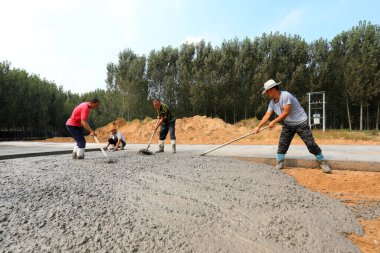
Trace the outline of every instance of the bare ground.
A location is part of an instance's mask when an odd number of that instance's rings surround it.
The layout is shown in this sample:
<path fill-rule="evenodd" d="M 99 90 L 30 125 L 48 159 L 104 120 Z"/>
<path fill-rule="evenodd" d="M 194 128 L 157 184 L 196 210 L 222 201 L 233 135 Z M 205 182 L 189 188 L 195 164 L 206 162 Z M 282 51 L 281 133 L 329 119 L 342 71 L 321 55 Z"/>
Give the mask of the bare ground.
<path fill-rule="evenodd" d="M 312 169 L 299 169 L 295 168 L 283 170 L 288 174 L 293 176 L 298 183 L 314 191 L 322 193 L 330 197 L 339 199 L 344 203 L 350 206 L 354 211 L 361 224 L 364 228 L 364 235 L 351 234 L 347 236 L 365 253 L 380 253 L 380 173 L 376 172 L 348 171 L 334 171 L 333 174 L 325 174 L 318 170 Z"/>

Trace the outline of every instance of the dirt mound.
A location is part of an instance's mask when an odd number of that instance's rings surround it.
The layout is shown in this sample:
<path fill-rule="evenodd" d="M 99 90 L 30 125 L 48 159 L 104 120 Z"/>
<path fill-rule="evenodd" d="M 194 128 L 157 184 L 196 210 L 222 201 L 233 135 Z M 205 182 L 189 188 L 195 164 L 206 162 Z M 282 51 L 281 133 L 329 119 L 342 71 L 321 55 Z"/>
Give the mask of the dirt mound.
<path fill-rule="evenodd" d="M 252 131 L 253 128 L 249 127 L 249 121 L 243 122 L 233 125 L 229 124 L 218 118 L 211 118 L 204 116 L 194 116 L 194 117 L 178 119 L 176 121 L 176 132 L 177 142 L 180 144 L 216 144 L 223 143 Z M 129 122 L 120 119 L 110 123 L 103 127 L 96 130 L 96 133 L 99 139 L 104 142 L 108 139 L 112 128 L 116 126 L 118 130 L 122 133 L 127 140 L 128 143 L 146 143 L 148 142 L 156 120 L 148 118 L 142 121 L 136 120 Z M 249 144 L 252 142 L 252 138 L 248 138 L 238 143 L 242 144 Z M 152 142 L 158 142 L 158 134 L 156 134 Z M 169 137 L 166 142 L 170 142 Z"/>
<path fill-rule="evenodd" d="M 258 125 L 259 121 L 255 118 L 240 121 L 235 124 L 229 124 L 218 118 L 212 118 L 198 115 L 192 117 L 176 119 L 176 135 L 178 144 L 222 144 L 229 141 L 251 132 Z M 155 120 L 147 117 L 144 121 L 136 120 L 129 122 L 120 119 L 96 130 L 98 137 L 103 141 L 107 140 L 113 126 L 117 126 L 118 130 L 122 133 L 129 143 L 147 143 L 151 135 Z M 313 130 L 313 134 L 316 139 L 318 144 L 329 145 L 355 144 L 359 145 L 368 144 L 366 145 L 380 144 L 380 137 L 379 133 L 372 132 L 356 131 L 328 130 L 324 132 L 320 130 Z M 277 145 L 282 128 L 279 124 L 272 130 L 264 130 L 259 134 L 250 136 L 234 143 L 235 144 L 273 145 Z M 303 141 L 296 135 L 291 144 L 303 144 Z M 153 143 L 158 143 L 158 132 L 153 139 Z M 170 139 L 168 135 L 166 142 L 169 143 Z"/>
<path fill-rule="evenodd" d="M 254 118 L 240 121 L 235 124 L 229 124 L 218 118 L 212 118 L 197 115 L 192 117 L 176 119 L 176 135 L 178 144 L 222 144 L 229 141 L 251 132 L 260 121 Z M 155 119 L 147 118 L 143 120 L 135 120 L 128 122 L 122 119 L 112 122 L 103 127 L 96 129 L 96 134 L 101 142 L 106 142 L 109 137 L 111 130 L 115 125 L 127 140 L 127 143 L 147 143 L 152 133 L 152 130 L 155 123 Z M 380 144 L 380 133 L 377 131 L 355 131 L 333 130 L 328 130 L 324 132 L 320 130 L 313 130 L 313 134 L 316 139 L 318 144 L 327 145 L 331 144 L 336 145 L 352 144 L 361 145 L 376 145 Z M 281 130 L 281 125 L 278 124 L 272 131 L 266 130 L 256 135 L 250 136 L 234 143 L 235 144 L 268 145 L 277 145 Z M 51 142 L 71 142 L 73 138 L 52 138 L 44 141 Z M 296 135 L 291 144 L 303 144 L 302 140 Z M 153 139 L 153 143 L 158 143 L 158 132 Z M 94 142 L 93 138 L 89 137 L 85 138 L 89 142 Z M 169 143 L 170 139 L 168 135 L 166 142 Z"/>
<path fill-rule="evenodd" d="M 193 117 L 177 119 L 176 122 L 176 132 L 177 142 L 180 144 L 218 144 L 226 142 L 239 137 L 252 131 L 254 126 L 258 123 L 256 119 L 242 121 L 233 125 L 229 124 L 218 118 L 211 118 L 204 116 L 193 116 Z M 146 143 L 149 139 L 156 120 L 148 118 L 142 121 L 136 120 L 129 122 L 120 119 L 110 123 L 103 127 L 96 130 L 96 134 L 101 141 L 106 141 L 110 134 L 111 129 L 116 126 L 126 139 L 128 143 Z M 238 142 L 240 144 L 252 144 L 253 140 L 260 141 L 256 143 L 261 145 L 264 138 L 266 142 L 276 143 L 281 128 L 278 128 L 272 132 L 273 140 L 265 133 L 265 137 L 262 135 L 253 136 Z M 153 141 L 158 142 L 158 134 L 156 134 Z M 167 138 L 167 142 L 169 143 L 171 139 Z"/>

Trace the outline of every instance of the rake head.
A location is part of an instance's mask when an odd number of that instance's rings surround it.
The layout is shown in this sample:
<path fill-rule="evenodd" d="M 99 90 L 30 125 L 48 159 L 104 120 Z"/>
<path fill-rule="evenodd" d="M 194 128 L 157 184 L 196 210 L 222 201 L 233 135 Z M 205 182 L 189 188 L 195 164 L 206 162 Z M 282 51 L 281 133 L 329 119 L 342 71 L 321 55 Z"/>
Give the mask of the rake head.
<path fill-rule="evenodd" d="M 147 149 L 140 149 L 137 154 L 144 155 L 152 155 L 155 154 Z"/>

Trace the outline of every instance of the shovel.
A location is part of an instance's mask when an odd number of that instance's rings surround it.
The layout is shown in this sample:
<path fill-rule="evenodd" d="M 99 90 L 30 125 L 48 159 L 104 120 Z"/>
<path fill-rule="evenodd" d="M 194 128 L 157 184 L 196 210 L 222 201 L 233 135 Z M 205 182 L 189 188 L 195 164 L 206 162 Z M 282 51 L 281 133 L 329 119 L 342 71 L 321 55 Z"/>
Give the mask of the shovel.
<path fill-rule="evenodd" d="M 227 145 L 237 141 L 246 137 L 250 135 L 252 135 L 256 134 L 255 132 L 251 132 L 247 134 L 235 139 L 221 145 L 217 147 L 207 151 L 199 155 L 202 156 L 203 156 L 211 152 L 221 148 Z M 269 126 L 265 127 L 264 127 L 260 129 L 260 133 L 263 130 L 267 129 L 268 127 Z"/>
<path fill-rule="evenodd" d="M 101 150 L 103 154 L 107 159 L 107 163 L 112 163 L 115 161 L 110 160 L 108 156 L 100 144 L 96 136 L 95 135 L 93 136 L 98 145 L 98 146 Z"/>
<path fill-rule="evenodd" d="M 138 152 L 138 154 L 147 155 L 153 155 L 153 152 L 149 151 L 149 148 L 150 146 L 154 136 L 157 130 L 155 130 L 152 134 L 150 138 L 149 143 L 146 149 L 140 149 Z M 158 122 L 158 118 L 157 120 L 155 125 L 157 125 Z"/>

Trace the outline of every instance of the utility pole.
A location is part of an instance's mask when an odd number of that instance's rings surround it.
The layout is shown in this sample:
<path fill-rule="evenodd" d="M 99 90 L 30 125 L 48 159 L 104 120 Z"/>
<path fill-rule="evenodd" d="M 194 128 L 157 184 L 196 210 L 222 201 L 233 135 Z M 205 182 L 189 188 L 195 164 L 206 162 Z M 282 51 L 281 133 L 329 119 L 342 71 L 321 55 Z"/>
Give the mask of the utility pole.
<path fill-rule="evenodd" d="M 307 93 L 308 97 L 308 120 L 310 128 L 312 128 L 312 126 L 320 125 L 321 124 L 320 120 L 322 120 L 322 128 L 323 132 L 325 131 L 326 127 L 326 110 L 325 103 L 326 105 L 325 96 L 325 91 L 321 91 L 319 92 L 311 92 Z M 312 119 L 313 117 L 313 121 L 312 123 Z"/>
<path fill-rule="evenodd" d="M 308 94 L 308 121 L 310 129 L 312 127 L 311 124 L 311 95 L 310 93 L 306 93 Z"/>
<path fill-rule="evenodd" d="M 325 92 L 323 92 L 323 103 L 322 101 L 323 105 L 323 132 L 325 132 L 326 124 L 326 119 L 325 104 L 326 104 L 325 101 Z"/>

